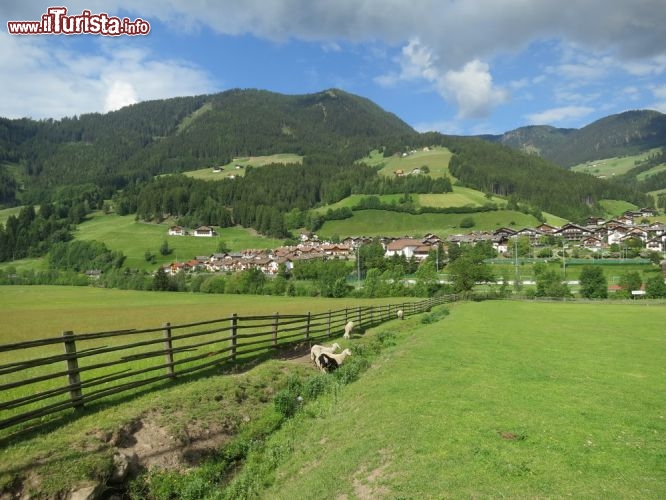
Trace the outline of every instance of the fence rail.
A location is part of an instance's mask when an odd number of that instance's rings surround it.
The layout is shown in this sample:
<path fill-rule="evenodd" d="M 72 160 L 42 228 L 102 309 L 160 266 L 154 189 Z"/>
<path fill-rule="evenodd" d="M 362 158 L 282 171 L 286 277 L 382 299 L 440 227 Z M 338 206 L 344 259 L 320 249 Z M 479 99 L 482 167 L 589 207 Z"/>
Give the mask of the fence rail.
<path fill-rule="evenodd" d="M 160 327 L 79 334 L 67 330 L 59 337 L 0 345 L 0 354 L 7 353 L 3 357 L 14 356 L 14 361 L 0 365 L 0 394 L 10 399 L 0 400 L 0 429 L 8 428 L 71 409 L 79 410 L 94 402 L 145 386 L 170 380 L 227 363 L 250 361 L 275 349 L 305 343 L 316 343 L 341 334 L 347 321 L 354 321 L 356 329 L 364 330 L 395 318 L 399 308 L 407 316 L 424 312 L 436 305 L 457 300 L 457 296 L 445 296 L 416 302 L 348 308 L 318 314 L 242 316 L 234 314 L 230 317 L 179 325 L 165 324 Z M 119 337 L 128 337 L 130 342 L 118 343 Z"/>

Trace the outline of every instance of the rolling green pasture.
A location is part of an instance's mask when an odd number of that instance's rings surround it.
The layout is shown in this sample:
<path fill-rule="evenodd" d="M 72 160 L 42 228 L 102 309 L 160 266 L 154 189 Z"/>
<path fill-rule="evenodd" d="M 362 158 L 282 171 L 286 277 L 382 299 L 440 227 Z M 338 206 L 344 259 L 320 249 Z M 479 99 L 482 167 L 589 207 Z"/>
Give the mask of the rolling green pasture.
<path fill-rule="evenodd" d="M 219 165 L 220 172 L 214 172 L 212 167 L 185 172 L 184 174 L 191 177 L 208 181 L 213 180 L 218 180 L 226 178 L 230 175 L 239 176 L 244 176 L 245 168 L 249 166 L 256 167 L 261 167 L 271 164 L 275 164 L 302 163 L 303 156 L 289 153 L 281 153 L 272 155 L 236 158 L 226 165 Z M 236 169 L 237 164 L 244 167 L 241 169 Z"/>
<path fill-rule="evenodd" d="M 661 148 L 656 148 L 649 151 L 635 155 L 630 156 L 609 158 L 587 162 L 571 167 L 572 171 L 587 173 L 599 177 L 604 177 L 609 178 L 615 175 L 620 175 L 625 173 L 636 166 L 636 163 L 646 160 L 652 154 L 660 152 Z"/>
<path fill-rule="evenodd" d="M 88 340 L 81 338 L 76 341 L 77 351 L 82 352 L 94 348 L 124 346 L 138 342 L 157 341 L 161 344 L 163 325 L 167 322 L 174 326 L 187 324 L 225 320 L 207 328 L 228 328 L 232 314 L 238 314 L 241 334 L 264 334 L 251 340 L 271 343 L 271 321 L 253 322 L 243 321 L 242 317 L 318 313 L 348 309 L 352 315 L 355 307 L 402 302 L 394 298 L 370 300 L 272 297 L 263 296 L 213 295 L 186 293 L 182 294 L 126 291 L 86 287 L 38 286 L 0 286 L 0 301 L 3 305 L 3 321 L 0 327 L 0 345 L 40 339 L 60 339 L 63 331 L 73 331 L 75 335 L 124 330 L 129 332 L 123 335 Z M 135 346 L 79 359 L 79 366 L 86 372 L 81 376 L 84 382 L 118 374 L 121 368 L 134 371 L 129 380 L 133 382 L 164 373 L 163 357 L 145 357 L 155 347 Z M 201 366 L 202 361 L 186 361 L 192 356 L 203 356 L 207 353 L 220 356 L 218 350 L 229 344 L 218 340 L 229 335 L 228 330 L 216 335 L 208 335 L 205 339 L 208 343 L 174 355 L 178 371 Z M 0 352 L 0 365 L 62 354 L 63 346 L 62 341 L 50 345 Z M 29 386 L 3 390 L 3 400 L 27 397 L 35 393 L 57 389 L 64 384 L 61 376 Z M 58 371 L 58 365 L 49 364 L 3 375 L 3 383 L 11 383 L 37 377 L 44 377 Z M 35 402 L 16 411 L 4 409 L 0 412 L 0 421 L 26 411 L 36 410 L 55 401 L 46 399 L 43 403 Z M 177 329 L 175 336 L 200 331 L 207 327 L 197 326 Z M 187 339 L 173 342 L 175 347 L 197 343 Z M 130 330 L 157 329 L 153 332 L 134 333 Z M 251 341 L 240 339 L 240 345 Z"/>
<path fill-rule="evenodd" d="M 621 215 L 625 212 L 629 210 L 636 210 L 638 207 L 635 205 L 625 201 L 619 200 L 600 200 L 600 205 L 602 206 L 606 213 L 613 217 Z"/>
<path fill-rule="evenodd" d="M 643 181 L 644 180 L 648 177 L 664 171 L 665 169 L 666 171 L 666 164 L 662 164 L 654 167 L 649 170 L 648 170 L 637 175 L 636 177 L 639 181 Z"/>
<path fill-rule="evenodd" d="M 230 295 L 133 291 L 87 287 L 49 286 L 0 286 L 0 300 L 4 318 L 0 325 L 0 344 L 61 336 L 63 331 L 71 330 L 78 333 L 118 330 L 122 329 L 159 327 L 165 323 L 179 324 L 230 317 L 234 313 L 243 316 L 267 314 L 304 314 L 308 312 L 316 313 L 373 304 L 397 303 L 396 298 L 378 299 L 340 299 L 303 297 L 295 298 L 270 296 Z"/>
<path fill-rule="evenodd" d="M 248 248 L 274 248 L 281 245 L 283 241 L 259 236 L 253 231 L 238 227 L 217 229 L 218 235 L 211 238 L 184 236 L 168 236 L 169 225 L 138 222 L 133 215 L 124 216 L 108 215 L 96 211 L 88 220 L 78 226 L 74 237 L 83 240 L 95 240 L 104 242 L 109 249 L 122 251 L 127 257 L 126 265 L 133 268 L 155 269 L 157 264 L 164 264 L 176 261 L 187 261 L 198 255 L 210 255 L 215 252 L 221 240 L 232 250 L 240 250 Z M 160 247 L 166 239 L 172 252 L 169 256 L 162 256 L 159 251 Z M 150 264 L 144 260 L 146 251 L 152 252 L 156 258 L 156 264 Z"/>
<path fill-rule="evenodd" d="M 18 206 L 19 207 L 13 207 L 4 209 L 0 209 L 0 225 L 4 225 L 9 217 L 13 215 L 17 217 L 22 207 Z"/>
<path fill-rule="evenodd" d="M 335 235 L 372 236 L 401 236 L 410 235 L 415 237 L 433 233 L 441 237 L 456 233 L 467 233 L 473 230 L 492 230 L 505 226 L 514 226 L 518 228 L 538 226 L 539 222 L 533 216 L 513 211 L 497 211 L 467 214 L 433 214 L 429 213 L 416 215 L 405 213 L 377 210 L 354 211 L 353 217 L 342 220 L 326 221 L 318 233 L 322 237 L 327 238 Z M 475 226 L 471 228 L 460 228 L 460 221 L 470 216 L 475 222 Z"/>
<path fill-rule="evenodd" d="M 306 402 L 302 410 L 269 438 L 260 455 L 250 457 L 256 467 L 238 468 L 236 479 L 252 488 L 249 498 L 312 498 L 328 491 L 324 498 L 592 498 L 596 497 L 658 499 L 666 497 L 666 376 L 664 331 L 666 307 L 631 303 L 553 303 L 508 301 L 452 303 L 448 317 L 429 324 L 422 315 L 388 323 L 350 342 L 353 350 L 375 337 L 393 338 L 358 381 Z M 4 447 L 0 462 L 0 484 L 10 484 L 17 471 L 41 473 L 41 487 L 55 495 L 82 478 L 107 474 L 112 454 L 95 436 L 116 430 L 133 419 L 150 420 L 178 440 L 191 425 L 210 425 L 233 416 L 234 407 L 257 425 L 259 417 L 233 400 L 234 388 L 242 385 L 250 391 L 274 388 L 278 373 L 302 373 L 311 369 L 293 361 L 275 361 L 265 363 L 245 374 L 213 376 L 148 393 L 119 406 L 101 410 L 65 424 L 59 432 L 40 433 Z M 78 289 L 60 295 L 64 287 L 30 287 L 37 294 L 11 299 L 13 288 L 0 291 L 0 300 L 8 299 L 12 310 L 30 307 L 23 299 L 33 299 L 52 315 L 84 312 L 103 301 L 116 311 L 129 307 L 129 317 L 136 320 L 131 292 L 101 290 L 103 296 L 81 296 Z M 141 292 L 142 304 L 172 313 L 208 306 L 207 299 L 237 300 L 240 311 L 245 297 L 209 297 Z M 326 306 L 333 301 L 314 299 L 267 299 L 253 302 L 263 311 L 289 311 L 289 301 L 300 310 Z M 205 471 L 185 490 L 224 494 L 224 487 L 206 484 Z"/>
<path fill-rule="evenodd" d="M 554 271 L 564 279 L 565 271 L 567 281 L 578 280 L 583 268 L 587 265 L 598 265 L 602 270 L 606 278 L 609 285 L 619 283 L 623 275 L 632 272 L 638 272 L 644 282 L 655 276 L 659 276 L 662 272 L 659 266 L 652 264 L 634 264 L 629 261 L 625 264 L 604 264 L 594 260 L 590 260 L 585 264 L 573 264 L 567 263 L 565 270 L 561 262 L 551 262 L 547 264 L 549 269 Z M 498 279 L 506 276 L 512 281 L 516 275 L 516 265 L 508 258 L 505 263 L 494 263 L 490 264 L 492 271 Z M 532 264 L 528 263 L 518 263 L 518 274 L 521 281 L 534 281 L 535 277 Z"/>
<path fill-rule="evenodd" d="M 378 151 L 373 151 L 369 156 L 359 160 L 371 166 L 381 166 L 380 173 L 389 176 L 394 176 L 396 170 L 402 170 L 406 175 L 414 169 L 424 166 L 428 166 L 430 170 L 429 175 L 433 177 L 440 177 L 447 176 L 454 180 L 449 171 L 448 167 L 452 154 L 447 148 L 437 147 L 426 151 L 420 150 L 405 157 L 393 156 L 386 158 Z"/>
<path fill-rule="evenodd" d="M 280 454 L 274 472 L 266 473 L 272 483 L 259 497 L 280 499 L 307 498 L 325 490 L 340 498 L 664 498 L 666 494 L 666 345 L 663 328 L 666 308 L 636 305 L 510 302 L 509 301 L 453 304 L 450 315 L 438 323 L 419 325 L 416 317 L 401 324 L 396 346 L 384 352 L 360 380 L 329 397 L 318 399 L 270 439 L 264 458 Z"/>

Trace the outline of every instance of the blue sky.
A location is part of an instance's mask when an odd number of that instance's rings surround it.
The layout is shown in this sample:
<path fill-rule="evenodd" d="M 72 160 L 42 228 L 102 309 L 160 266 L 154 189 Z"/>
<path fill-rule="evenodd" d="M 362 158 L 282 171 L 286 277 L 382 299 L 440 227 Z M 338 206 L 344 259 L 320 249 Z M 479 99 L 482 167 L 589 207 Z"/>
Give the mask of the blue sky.
<path fill-rule="evenodd" d="M 92 112 L 105 112 L 139 101 L 223 91 L 232 88 L 257 88 L 290 94 L 311 93 L 334 87 L 367 97 L 420 131 L 435 130 L 451 134 L 499 133 L 529 124 L 547 124 L 559 127 L 581 127 L 601 117 L 631 109 L 654 109 L 666 113 L 666 7 L 663 0 L 530 0 L 259 0 L 209 2 L 205 0 L 131 1 L 74 0 L 63 4 L 71 15 L 88 11 L 149 22 L 151 32 L 146 36 L 56 35 L 9 35 L 7 21 L 38 21 L 53 3 L 29 0 L 1 6 L 0 57 L 0 117 L 58 118 Z"/>

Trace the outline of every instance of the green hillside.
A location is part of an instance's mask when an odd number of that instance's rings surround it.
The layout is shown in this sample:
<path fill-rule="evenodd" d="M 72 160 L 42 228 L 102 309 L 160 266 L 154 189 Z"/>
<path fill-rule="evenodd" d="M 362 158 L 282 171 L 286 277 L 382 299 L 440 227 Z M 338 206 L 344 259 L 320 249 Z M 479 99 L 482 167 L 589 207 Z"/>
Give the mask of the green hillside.
<path fill-rule="evenodd" d="M 260 167 L 268 165 L 277 164 L 302 163 L 303 157 L 299 155 L 286 153 L 282 154 L 277 154 L 252 157 L 247 157 L 235 158 L 226 164 L 222 165 L 216 165 L 201 169 L 184 172 L 184 174 L 193 178 L 205 180 L 209 181 L 214 180 L 220 180 L 231 176 L 235 177 L 244 175 L 247 167 Z"/>
<path fill-rule="evenodd" d="M 110 194 L 135 179 L 144 179 L 163 173 L 186 171 L 226 164 L 238 157 L 252 157 L 282 153 L 354 159 L 364 156 L 390 139 L 418 135 L 406 123 L 364 98 L 335 89 L 304 95 L 285 95 L 261 90 L 235 89 L 217 94 L 142 102 L 105 114 L 88 114 L 56 121 L 0 120 L 0 143 L 6 146 L 0 154 L 0 160 L 23 166 L 26 182 L 23 202 L 37 202 L 56 186 L 94 183 Z M 0 185 L 9 186 L 0 174 Z"/>
<path fill-rule="evenodd" d="M 628 173 L 628 172 L 639 164 L 660 151 L 660 148 L 653 148 L 653 149 L 633 155 L 618 157 L 606 158 L 585 162 L 571 167 L 571 171 L 586 173 L 601 178 L 607 178 Z M 640 176 L 650 175 L 646 172 L 642 172 Z"/>
<path fill-rule="evenodd" d="M 539 222 L 535 217 L 519 212 L 504 210 L 467 214 L 437 214 L 429 213 L 416 215 L 382 210 L 364 210 L 354 212 L 350 219 L 327 221 L 317 232 L 320 237 L 329 238 L 335 235 L 342 236 L 412 236 L 417 237 L 430 233 L 434 233 L 441 237 L 451 234 L 460 233 L 467 233 L 473 230 L 486 230 L 491 231 L 506 226 L 515 227 L 519 229 L 538 226 Z M 461 228 L 461 221 L 471 218 L 474 222 L 474 227 Z"/>
<path fill-rule="evenodd" d="M 168 236 L 169 223 L 155 224 L 139 222 L 132 216 L 106 215 L 98 211 L 88 220 L 80 225 L 75 233 L 76 239 L 102 241 L 111 250 L 122 251 L 127 258 L 125 264 L 132 268 L 154 270 L 158 264 L 165 264 L 175 261 L 187 261 L 198 255 L 211 255 L 217 251 L 218 246 L 222 241 L 230 250 L 237 251 L 252 248 L 274 248 L 282 245 L 282 240 L 263 237 L 249 230 L 238 227 L 216 229 L 218 235 L 212 238 L 185 236 Z M 172 252 L 168 255 L 161 255 L 159 250 L 165 240 Z M 147 251 L 155 255 L 155 263 L 146 262 L 145 255 Z"/>
<path fill-rule="evenodd" d="M 395 154 L 385 158 L 379 151 L 374 151 L 368 156 L 360 160 L 369 165 L 379 168 L 379 172 L 384 175 L 391 176 L 395 176 L 397 171 L 402 171 L 405 175 L 409 175 L 414 169 L 420 169 L 425 166 L 428 167 L 428 175 L 435 177 L 447 176 L 451 177 L 448 167 L 452 154 L 447 148 L 441 147 L 427 147 L 404 154 Z"/>
<path fill-rule="evenodd" d="M 666 145 L 666 115 L 652 110 L 635 110 L 608 116 L 579 129 L 560 129 L 548 126 L 533 126 L 520 128 L 498 136 L 481 136 L 485 139 L 504 144 L 513 148 L 537 154 L 550 161 L 566 167 L 617 157 L 633 156 Z"/>

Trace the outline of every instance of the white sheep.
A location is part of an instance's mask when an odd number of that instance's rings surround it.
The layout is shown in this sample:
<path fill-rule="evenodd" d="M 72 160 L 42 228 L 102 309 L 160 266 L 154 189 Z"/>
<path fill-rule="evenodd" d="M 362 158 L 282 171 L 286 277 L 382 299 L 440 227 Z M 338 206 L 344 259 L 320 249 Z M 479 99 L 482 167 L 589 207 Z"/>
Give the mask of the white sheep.
<path fill-rule="evenodd" d="M 323 353 L 319 355 L 316 359 L 316 365 L 320 368 L 322 372 L 329 373 L 336 370 L 344 361 L 347 357 L 352 355 L 351 350 L 347 348 L 338 354 L 330 353 Z"/>
<path fill-rule="evenodd" d="M 337 351 L 341 347 L 338 343 L 334 343 L 330 346 L 316 345 L 311 346 L 311 361 L 316 363 L 316 359 L 320 354 L 325 353 L 329 354 Z"/>
<path fill-rule="evenodd" d="M 396 313 L 398 319 L 400 320 L 404 319 L 404 313 L 402 309 L 398 309 Z"/>
<path fill-rule="evenodd" d="M 348 339 L 350 338 L 354 325 L 354 322 L 352 321 L 350 321 L 345 325 L 343 338 Z"/>

